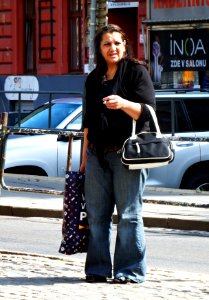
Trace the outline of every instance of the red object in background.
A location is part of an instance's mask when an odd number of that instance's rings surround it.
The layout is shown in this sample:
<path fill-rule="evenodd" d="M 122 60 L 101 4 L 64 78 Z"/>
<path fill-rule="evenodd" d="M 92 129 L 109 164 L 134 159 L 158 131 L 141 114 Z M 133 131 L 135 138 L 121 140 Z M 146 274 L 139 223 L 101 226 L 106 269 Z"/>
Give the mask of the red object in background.
<path fill-rule="evenodd" d="M 0 75 L 19 75 L 24 74 L 47 75 L 78 74 L 84 74 L 84 64 L 88 62 L 88 52 L 85 48 L 86 28 L 86 10 L 87 0 L 5 0 L 0 2 Z M 139 44 L 139 37 L 141 33 L 141 21 L 146 15 L 146 1 L 139 1 L 139 7 L 112 9 L 108 10 L 108 22 L 117 24 L 123 28 L 127 33 L 134 52 L 134 56 L 143 59 L 144 55 L 143 44 Z"/>

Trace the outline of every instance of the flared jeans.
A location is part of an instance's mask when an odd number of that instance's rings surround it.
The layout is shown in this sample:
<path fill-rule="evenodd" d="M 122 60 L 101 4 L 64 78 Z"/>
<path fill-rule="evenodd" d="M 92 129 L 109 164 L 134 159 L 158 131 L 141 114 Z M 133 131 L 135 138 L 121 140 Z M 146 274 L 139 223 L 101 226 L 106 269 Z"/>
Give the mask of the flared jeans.
<path fill-rule="evenodd" d="M 87 153 L 85 184 L 85 194 L 88 217 L 88 221 L 90 226 L 90 233 L 88 250 L 86 259 L 85 270 L 86 275 L 98 275 L 111 278 L 112 276 L 117 277 L 124 276 L 138 283 L 145 281 L 146 269 L 146 249 L 144 231 L 144 227 L 142 217 L 142 197 L 148 172 L 146 169 L 138 170 L 129 170 L 123 166 L 120 159 L 120 155 L 116 152 L 110 152 L 105 154 L 105 159 L 107 163 L 107 168 L 102 168 L 94 151 L 88 148 Z M 110 251 L 112 220 L 112 216 L 116 206 L 118 218 L 117 231 L 114 253 L 112 257 Z"/>

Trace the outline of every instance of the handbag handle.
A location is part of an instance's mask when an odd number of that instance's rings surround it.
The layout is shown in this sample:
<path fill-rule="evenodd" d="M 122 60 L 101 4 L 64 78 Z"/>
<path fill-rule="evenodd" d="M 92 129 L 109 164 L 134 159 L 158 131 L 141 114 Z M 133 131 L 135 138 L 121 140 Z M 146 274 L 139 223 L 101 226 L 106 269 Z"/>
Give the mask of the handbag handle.
<path fill-rule="evenodd" d="M 157 118 L 156 114 L 152 106 L 151 106 L 147 104 L 145 104 L 146 106 L 149 110 L 153 120 L 155 127 L 158 139 L 162 137 L 162 133 L 161 133 Z M 136 139 L 136 120 L 133 119 L 132 122 L 132 132 L 131 139 Z"/>

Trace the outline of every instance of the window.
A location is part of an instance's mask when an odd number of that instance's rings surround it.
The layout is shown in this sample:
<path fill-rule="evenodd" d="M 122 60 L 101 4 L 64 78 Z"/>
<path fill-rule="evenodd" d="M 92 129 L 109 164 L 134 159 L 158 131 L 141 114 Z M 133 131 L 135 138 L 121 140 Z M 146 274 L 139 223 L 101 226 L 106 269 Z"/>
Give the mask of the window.
<path fill-rule="evenodd" d="M 82 72 L 83 65 L 82 58 L 82 27 L 83 29 L 82 22 L 82 11 L 83 9 L 82 4 L 82 0 L 69 0 L 69 53 L 69 71 L 72 72 Z"/>
<path fill-rule="evenodd" d="M 25 11 L 25 49 L 26 53 L 25 58 L 26 56 L 25 63 L 25 72 L 28 73 L 35 73 L 36 71 L 36 55 L 35 48 L 36 50 L 35 39 L 35 0 L 25 0 L 25 7 L 24 5 Z"/>
<path fill-rule="evenodd" d="M 175 131 L 176 133 L 187 132 L 193 132 L 190 119 L 188 115 L 188 113 L 186 109 L 185 102 L 187 101 L 181 100 L 177 100 L 179 101 L 175 101 L 175 111 L 174 117 L 175 123 Z"/>
<path fill-rule="evenodd" d="M 82 118 L 82 114 L 80 114 L 76 116 L 70 123 L 70 124 L 67 125 L 66 129 L 71 130 L 81 130 Z"/>
<path fill-rule="evenodd" d="M 171 102 L 165 101 L 160 101 L 158 102 L 157 103 L 157 108 L 156 113 L 158 120 L 161 132 L 166 133 L 170 133 L 171 131 Z"/>
<path fill-rule="evenodd" d="M 48 128 L 49 122 L 49 105 L 44 105 L 32 112 L 21 121 L 21 126 L 19 127 L 26 128 Z M 67 103 L 55 103 L 51 105 L 51 113 L 50 128 L 55 128 L 66 118 L 72 113 L 79 107 L 79 104 Z M 81 120 L 78 119 L 78 123 L 79 122 L 79 120 L 81 125 Z"/>
<path fill-rule="evenodd" d="M 209 131 L 209 124 L 208 120 L 209 110 L 209 96 L 208 99 L 203 100 L 201 99 L 197 99 L 186 101 L 185 100 L 185 105 L 188 112 L 189 117 L 191 121 L 193 129 L 193 131 L 197 132 L 204 131 Z"/>
<path fill-rule="evenodd" d="M 162 133 L 164 133 L 171 134 L 172 132 L 176 133 L 187 132 L 191 132 L 192 130 L 190 119 L 188 115 L 187 109 L 186 109 L 184 101 L 180 100 L 174 100 L 173 105 L 174 103 L 174 108 L 172 113 L 172 100 L 158 100 L 157 103 L 157 108 L 156 112 L 158 119 L 159 125 Z"/>
<path fill-rule="evenodd" d="M 172 96 L 167 96 L 171 99 L 165 99 L 157 98 L 157 108 L 156 112 L 160 128 L 163 133 L 170 133 L 175 132 L 173 133 L 190 132 L 202 132 L 209 131 L 208 113 L 209 111 L 209 97 L 204 99 L 200 97 L 202 96 L 187 98 L 189 97 L 184 97 L 176 99 L 172 99 Z M 173 111 L 172 108 L 172 102 L 173 104 Z"/>

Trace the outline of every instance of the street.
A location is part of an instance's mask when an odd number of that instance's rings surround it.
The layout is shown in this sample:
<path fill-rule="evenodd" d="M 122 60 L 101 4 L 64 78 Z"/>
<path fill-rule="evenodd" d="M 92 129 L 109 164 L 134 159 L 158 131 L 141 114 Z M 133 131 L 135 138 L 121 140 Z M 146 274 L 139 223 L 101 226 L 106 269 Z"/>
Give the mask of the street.
<path fill-rule="evenodd" d="M 145 228 L 145 231 L 147 243 L 147 255 L 149 268 L 161 268 L 174 271 L 180 271 L 204 273 L 208 273 L 209 267 L 209 232 L 191 231 L 167 229 L 155 228 Z M 58 251 L 61 239 L 61 232 L 62 220 L 53 218 L 27 218 L 0 216 L 0 250 L 35 253 L 56 256 L 64 256 L 58 253 Z M 85 254 L 75 254 L 72 259 L 85 261 Z M 114 242 L 116 231 L 116 224 L 113 227 L 113 239 L 111 252 L 113 253 Z"/>

